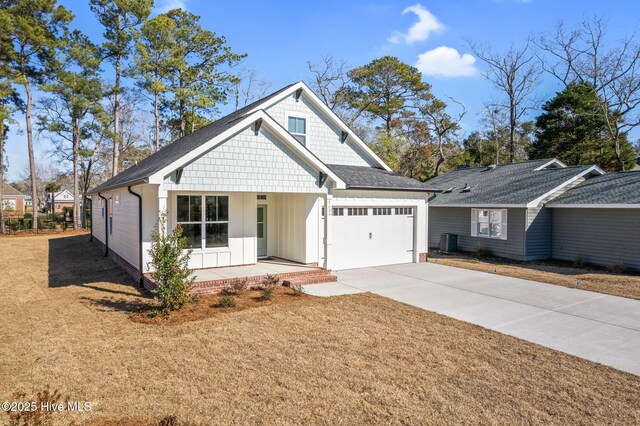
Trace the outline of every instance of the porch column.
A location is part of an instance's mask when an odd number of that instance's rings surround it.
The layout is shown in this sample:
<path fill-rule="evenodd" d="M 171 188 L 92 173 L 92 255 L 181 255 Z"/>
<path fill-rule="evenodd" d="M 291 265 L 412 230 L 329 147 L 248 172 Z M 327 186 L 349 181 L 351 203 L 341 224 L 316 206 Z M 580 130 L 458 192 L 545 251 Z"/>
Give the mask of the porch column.
<path fill-rule="evenodd" d="M 167 226 L 169 221 L 171 220 L 170 213 L 168 210 L 168 191 L 158 188 L 158 218 L 162 213 L 166 212 L 166 220 L 164 228 L 160 230 L 163 235 L 167 235 Z"/>
<path fill-rule="evenodd" d="M 330 267 L 334 262 L 333 257 L 333 251 L 332 247 L 333 243 L 333 235 L 332 230 L 333 226 L 332 219 L 333 213 L 332 209 L 333 199 L 332 190 L 330 187 L 327 193 L 324 198 L 325 217 L 324 226 L 324 263 L 323 267 L 326 269 L 330 269 Z"/>

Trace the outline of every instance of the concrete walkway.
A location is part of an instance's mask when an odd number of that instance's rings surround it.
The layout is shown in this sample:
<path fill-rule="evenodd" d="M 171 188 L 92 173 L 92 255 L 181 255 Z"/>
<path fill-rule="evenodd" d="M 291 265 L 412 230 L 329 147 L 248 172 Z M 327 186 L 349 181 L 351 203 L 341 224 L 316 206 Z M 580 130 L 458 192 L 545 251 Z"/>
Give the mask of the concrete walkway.
<path fill-rule="evenodd" d="M 367 291 L 418 307 L 478 325 L 635 374 L 640 376 L 640 301 L 586 291 L 430 263 L 396 265 L 340 271 L 335 273 L 339 279 L 337 283 L 319 284 L 305 287 L 308 293 L 321 296 L 348 294 Z"/>

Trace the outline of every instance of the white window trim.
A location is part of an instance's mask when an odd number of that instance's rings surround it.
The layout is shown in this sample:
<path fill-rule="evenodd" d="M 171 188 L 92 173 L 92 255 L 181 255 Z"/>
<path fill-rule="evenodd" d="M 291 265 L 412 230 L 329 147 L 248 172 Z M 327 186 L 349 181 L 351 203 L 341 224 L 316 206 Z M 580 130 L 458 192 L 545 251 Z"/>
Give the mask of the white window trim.
<path fill-rule="evenodd" d="M 230 238 L 228 234 L 227 246 L 213 247 L 206 247 L 206 223 L 228 223 L 228 232 L 231 225 L 231 208 L 232 198 L 229 193 L 195 193 L 186 191 L 184 192 L 177 192 L 173 198 L 172 218 L 175 225 L 174 227 L 183 224 L 201 224 L 201 244 L 200 248 L 188 248 L 184 250 L 200 253 L 218 252 L 222 251 L 225 252 L 229 251 L 229 242 Z M 177 216 L 177 200 L 178 196 L 201 196 L 202 212 L 201 221 L 189 222 L 179 222 Z M 222 221 L 206 221 L 205 205 L 207 196 L 215 196 L 219 197 L 226 196 L 228 199 L 228 212 L 229 218 L 226 222 Z"/>
<path fill-rule="evenodd" d="M 310 116 L 305 113 L 299 113 L 291 111 L 285 111 L 285 120 L 284 127 L 291 135 L 295 137 L 297 135 L 301 136 L 305 136 L 305 144 L 302 146 L 309 147 L 310 141 L 310 131 L 309 127 L 310 121 Z M 305 134 L 289 132 L 288 127 L 289 117 L 305 119 L 305 128 L 306 132 Z"/>
<path fill-rule="evenodd" d="M 481 238 L 499 240 L 507 240 L 508 216 L 508 210 L 506 209 L 473 208 L 471 210 L 471 236 Z M 491 230 L 490 221 L 489 224 L 489 235 L 480 235 L 478 232 L 478 213 L 482 211 L 488 211 L 490 216 L 492 211 L 500 211 L 501 215 L 501 236 L 497 237 L 490 234 Z"/>

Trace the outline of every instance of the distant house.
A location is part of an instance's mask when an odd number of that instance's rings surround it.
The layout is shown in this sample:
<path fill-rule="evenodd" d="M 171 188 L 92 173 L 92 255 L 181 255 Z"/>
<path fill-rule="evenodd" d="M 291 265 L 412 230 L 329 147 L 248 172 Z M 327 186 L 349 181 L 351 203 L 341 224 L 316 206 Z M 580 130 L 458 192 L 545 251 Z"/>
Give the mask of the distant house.
<path fill-rule="evenodd" d="M 554 258 L 566 260 L 581 259 L 586 262 L 603 266 L 619 264 L 631 269 L 640 270 L 640 171 L 627 171 L 608 174 L 590 179 L 573 188 L 546 204 L 552 211 L 552 253 Z"/>
<path fill-rule="evenodd" d="M 51 193 L 47 193 L 47 204 L 48 208 L 57 212 L 61 212 L 63 208 L 72 208 L 74 204 L 74 196 L 68 189 L 64 189 L 54 194 L 53 198 Z"/>
<path fill-rule="evenodd" d="M 468 251 L 474 251 L 481 247 L 488 249 L 495 255 L 518 260 L 528 260 L 547 259 L 552 257 L 552 222 L 551 211 L 546 204 L 566 191 L 588 179 L 605 174 L 596 166 L 586 166 L 568 167 L 557 159 L 547 159 L 495 166 L 460 169 L 451 171 L 426 182 L 429 187 L 443 190 L 429 199 L 428 243 L 431 248 L 437 247 L 442 233 L 458 234 L 458 249 Z"/>
<path fill-rule="evenodd" d="M 24 212 L 26 207 L 25 201 L 28 196 L 27 196 L 7 183 L 2 183 L 3 187 L 2 196 L 2 206 L 4 211 Z"/>

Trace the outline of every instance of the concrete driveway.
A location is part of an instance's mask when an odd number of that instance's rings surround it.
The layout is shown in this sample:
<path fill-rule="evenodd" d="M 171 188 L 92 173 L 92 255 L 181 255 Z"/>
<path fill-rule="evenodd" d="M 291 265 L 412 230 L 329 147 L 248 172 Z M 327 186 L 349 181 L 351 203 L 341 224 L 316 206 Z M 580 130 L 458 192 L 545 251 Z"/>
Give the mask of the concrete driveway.
<path fill-rule="evenodd" d="M 335 272 L 339 282 L 306 286 L 308 294 L 326 296 L 367 291 L 418 307 L 478 325 L 635 374 L 640 376 L 640 301 L 547 284 L 429 263 L 422 263 L 347 270 Z"/>

